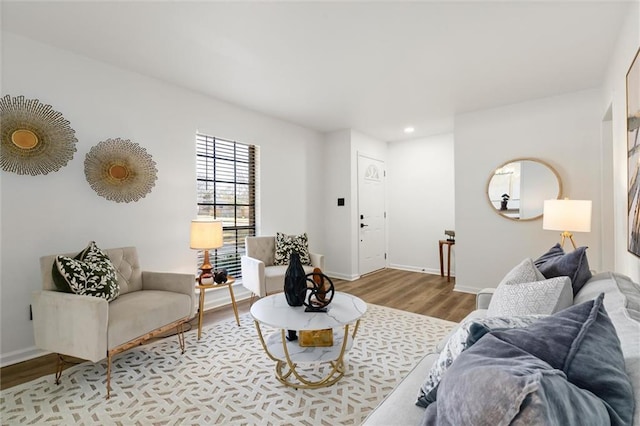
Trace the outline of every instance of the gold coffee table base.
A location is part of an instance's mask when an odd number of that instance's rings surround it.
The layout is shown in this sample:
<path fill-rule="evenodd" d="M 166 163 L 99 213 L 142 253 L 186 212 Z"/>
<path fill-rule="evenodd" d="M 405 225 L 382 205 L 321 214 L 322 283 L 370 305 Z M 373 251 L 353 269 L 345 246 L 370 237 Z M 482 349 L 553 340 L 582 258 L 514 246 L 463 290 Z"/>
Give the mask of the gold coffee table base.
<path fill-rule="evenodd" d="M 344 325 L 344 335 L 339 353 L 336 359 L 329 361 L 319 361 L 320 363 L 325 364 L 329 367 L 329 372 L 322 378 L 318 380 L 311 380 L 303 376 L 299 371 L 298 364 L 292 360 L 291 356 L 287 347 L 286 330 L 281 329 L 280 333 L 285 359 L 281 359 L 273 355 L 269 350 L 258 321 L 254 321 L 262 346 L 269 358 L 276 362 L 275 371 L 277 380 L 287 386 L 295 388 L 308 389 L 315 389 L 330 386 L 335 383 L 343 377 L 345 372 L 344 357 L 349 340 L 349 324 Z M 351 339 L 355 338 L 359 325 L 360 320 L 357 320 L 352 334 Z"/>

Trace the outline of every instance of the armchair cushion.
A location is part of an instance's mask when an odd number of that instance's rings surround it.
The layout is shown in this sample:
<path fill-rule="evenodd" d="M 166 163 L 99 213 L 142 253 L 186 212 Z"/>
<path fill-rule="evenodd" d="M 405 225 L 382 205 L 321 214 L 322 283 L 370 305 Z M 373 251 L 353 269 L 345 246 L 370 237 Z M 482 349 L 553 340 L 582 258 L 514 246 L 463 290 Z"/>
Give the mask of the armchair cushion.
<path fill-rule="evenodd" d="M 274 265 L 287 265 L 289 262 L 291 253 L 295 250 L 299 254 L 301 263 L 304 265 L 311 265 L 311 261 L 308 246 L 308 238 L 306 233 L 299 235 L 288 235 L 278 232 L 277 231 L 276 236 L 275 252 Z"/>
<path fill-rule="evenodd" d="M 119 293 L 119 288 L 116 271 L 109 258 L 105 253 L 96 246 L 95 242 L 91 242 L 87 248 L 78 254 L 74 259 L 66 256 L 57 256 L 52 269 L 58 273 L 53 273 L 54 281 L 58 287 L 67 288 L 75 294 L 93 296 L 103 298 L 110 302 L 118 297 Z"/>

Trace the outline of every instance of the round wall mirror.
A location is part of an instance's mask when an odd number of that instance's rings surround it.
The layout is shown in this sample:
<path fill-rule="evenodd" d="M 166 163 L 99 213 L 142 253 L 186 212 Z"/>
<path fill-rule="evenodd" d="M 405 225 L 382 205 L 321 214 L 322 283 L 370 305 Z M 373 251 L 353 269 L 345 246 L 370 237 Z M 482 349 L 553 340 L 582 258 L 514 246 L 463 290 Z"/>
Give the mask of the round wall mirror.
<path fill-rule="evenodd" d="M 512 160 L 500 166 L 490 175 L 487 187 L 487 194 L 490 205 L 497 213 L 509 219 L 516 220 L 533 220 L 542 216 L 544 200 L 551 199 L 559 199 L 562 194 L 562 184 L 558 173 L 548 164 L 538 159 L 526 158 Z"/>

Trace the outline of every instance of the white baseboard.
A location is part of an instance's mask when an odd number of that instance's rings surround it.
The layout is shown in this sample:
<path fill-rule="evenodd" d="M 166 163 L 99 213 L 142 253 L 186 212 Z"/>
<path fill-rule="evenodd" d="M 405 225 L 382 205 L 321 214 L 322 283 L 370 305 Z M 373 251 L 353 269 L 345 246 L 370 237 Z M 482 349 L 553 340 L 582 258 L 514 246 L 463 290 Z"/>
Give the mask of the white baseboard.
<path fill-rule="evenodd" d="M 360 278 L 360 275 L 349 275 L 338 273 L 327 271 L 326 270 L 325 274 L 331 278 L 334 278 L 349 281 L 354 281 Z"/>
<path fill-rule="evenodd" d="M 440 275 L 440 271 L 437 269 L 421 267 L 408 265 L 390 264 L 389 268 L 407 271 L 414 272 L 419 272 L 434 275 Z M 451 273 L 451 277 L 455 277 L 455 273 Z"/>
<path fill-rule="evenodd" d="M 0 367 L 4 367 L 15 364 L 49 354 L 50 352 L 41 350 L 34 346 L 32 347 L 17 351 L 6 353 L 0 355 Z"/>
<path fill-rule="evenodd" d="M 477 294 L 480 290 L 480 289 L 472 287 L 459 286 L 457 284 L 452 291 L 467 293 L 473 294 Z"/>

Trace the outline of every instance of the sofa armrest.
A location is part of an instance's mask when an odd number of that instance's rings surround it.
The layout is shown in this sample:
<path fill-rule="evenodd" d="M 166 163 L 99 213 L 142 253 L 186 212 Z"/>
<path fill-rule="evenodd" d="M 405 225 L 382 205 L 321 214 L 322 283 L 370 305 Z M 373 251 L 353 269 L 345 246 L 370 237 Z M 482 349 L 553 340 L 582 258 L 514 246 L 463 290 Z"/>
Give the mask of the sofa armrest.
<path fill-rule="evenodd" d="M 315 268 L 319 268 L 323 273 L 324 271 L 324 265 L 325 267 L 324 259 L 324 255 L 320 254 L 313 253 L 309 253 L 312 266 Z"/>
<path fill-rule="evenodd" d="M 32 298 L 32 307 L 35 345 L 41 349 L 96 362 L 105 358 L 107 354 L 108 302 L 101 298 L 54 291 L 33 291 Z"/>
<path fill-rule="evenodd" d="M 248 256 L 241 256 L 242 281 L 242 285 L 254 294 L 260 297 L 266 296 L 265 262 Z"/>
<path fill-rule="evenodd" d="M 476 309 L 488 309 L 489 304 L 493 295 L 495 291 L 495 288 L 485 288 L 480 290 L 476 296 Z"/>

